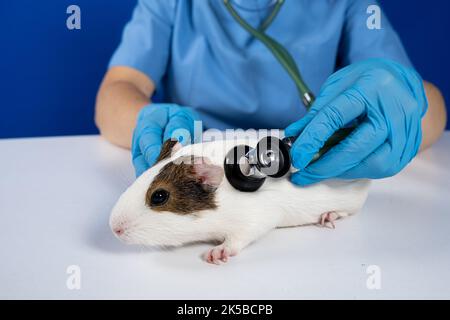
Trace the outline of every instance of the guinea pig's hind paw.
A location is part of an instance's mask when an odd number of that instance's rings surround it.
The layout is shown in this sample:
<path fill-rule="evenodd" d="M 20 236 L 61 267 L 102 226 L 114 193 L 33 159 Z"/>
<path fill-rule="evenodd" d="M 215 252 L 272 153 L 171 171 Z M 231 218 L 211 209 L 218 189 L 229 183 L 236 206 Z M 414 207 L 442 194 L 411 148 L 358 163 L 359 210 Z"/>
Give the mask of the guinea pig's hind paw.
<path fill-rule="evenodd" d="M 205 258 L 206 262 L 213 264 L 219 265 L 221 261 L 222 262 L 224 263 L 228 261 L 229 257 L 234 256 L 236 253 L 230 248 L 226 245 L 225 244 L 221 244 L 221 245 L 215 247 L 211 249 L 205 254 Z"/>
<path fill-rule="evenodd" d="M 335 225 L 334 222 L 338 217 L 337 213 L 333 212 L 327 212 L 322 214 L 320 220 L 319 224 L 323 227 L 328 227 L 334 229 L 335 229 Z"/>

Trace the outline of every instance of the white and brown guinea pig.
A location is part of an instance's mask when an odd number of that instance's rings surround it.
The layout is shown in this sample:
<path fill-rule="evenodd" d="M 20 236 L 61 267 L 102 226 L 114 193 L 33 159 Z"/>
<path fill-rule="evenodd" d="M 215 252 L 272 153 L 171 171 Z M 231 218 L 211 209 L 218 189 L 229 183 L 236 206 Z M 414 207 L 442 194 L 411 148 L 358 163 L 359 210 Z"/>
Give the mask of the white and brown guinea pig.
<path fill-rule="evenodd" d="M 226 140 L 190 145 L 183 147 L 178 143 L 169 140 L 164 144 L 157 163 L 138 178 L 121 196 L 112 211 L 110 225 L 116 236 L 126 243 L 153 246 L 178 246 L 188 243 L 202 241 L 220 241 L 220 245 L 209 250 L 205 255 L 206 261 L 213 263 L 226 262 L 230 256 L 236 255 L 247 245 L 276 227 L 298 226 L 312 224 L 326 224 L 334 226 L 333 220 L 357 213 L 363 205 L 367 196 L 369 180 L 332 180 L 305 187 L 296 186 L 286 178 L 273 179 L 269 177 L 259 190 L 251 193 L 241 192 L 233 188 L 224 177 L 223 164 L 227 151 L 237 145 L 245 144 L 256 147 L 257 139 L 248 140 Z"/>

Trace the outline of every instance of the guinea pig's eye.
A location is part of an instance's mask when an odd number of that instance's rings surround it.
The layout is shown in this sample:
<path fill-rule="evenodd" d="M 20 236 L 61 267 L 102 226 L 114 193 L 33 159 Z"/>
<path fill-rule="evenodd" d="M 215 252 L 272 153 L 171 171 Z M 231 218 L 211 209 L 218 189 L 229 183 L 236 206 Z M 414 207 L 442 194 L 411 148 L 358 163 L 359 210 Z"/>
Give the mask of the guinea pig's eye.
<path fill-rule="evenodd" d="M 168 201 L 170 194 L 169 192 L 163 189 L 158 189 L 152 193 L 150 200 L 150 205 L 155 206 L 160 206 L 164 204 Z"/>

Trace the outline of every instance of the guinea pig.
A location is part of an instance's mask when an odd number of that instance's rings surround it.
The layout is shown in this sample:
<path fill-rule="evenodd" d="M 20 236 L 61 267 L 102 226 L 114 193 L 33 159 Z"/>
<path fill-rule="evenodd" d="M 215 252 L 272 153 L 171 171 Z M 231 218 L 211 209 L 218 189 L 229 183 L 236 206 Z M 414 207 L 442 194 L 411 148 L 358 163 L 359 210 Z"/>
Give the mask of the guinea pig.
<path fill-rule="evenodd" d="M 355 214 L 361 209 L 367 197 L 369 180 L 331 180 L 308 186 L 296 186 L 286 177 L 276 179 L 267 177 L 263 186 L 256 192 L 242 192 L 233 188 L 224 176 L 223 163 L 227 152 L 236 145 L 246 144 L 255 148 L 257 139 L 244 140 L 224 140 L 190 145 L 183 147 L 178 142 L 169 140 L 165 142 L 156 164 L 141 175 L 121 196 L 111 212 L 110 225 L 115 235 L 125 243 L 149 246 L 177 246 L 194 242 L 215 241 L 221 243 L 207 251 L 204 256 L 207 262 L 217 264 L 225 262 L 248 245 L 274 228 L 315 224 L 333 227 L 336 219 Z"/>

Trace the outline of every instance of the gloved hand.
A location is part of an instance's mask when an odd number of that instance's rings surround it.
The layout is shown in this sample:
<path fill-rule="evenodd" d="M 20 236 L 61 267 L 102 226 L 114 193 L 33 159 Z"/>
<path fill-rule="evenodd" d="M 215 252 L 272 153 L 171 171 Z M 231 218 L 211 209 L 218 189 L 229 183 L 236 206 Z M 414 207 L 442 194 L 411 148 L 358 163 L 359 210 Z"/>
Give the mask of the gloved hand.
<path fill-rule="evenodd" d="M 131 151 L 133 164 L 135 168 L 136 176 L 140 176 L 145 171 L 154 164 L 160 153 L 163 141 L 174 138 L 184 145 L 191 143 L 194 135 L 194 121 L 199 119 L 195 112 L 190 107 L 184 107 L 174 104 L 166 104 L 152 103 L 141 110 L 138 115 L 137 119 L 137 123 L 133 134 Z"/>
<path fill-rule="evenodd" d="M 395 62 L 383 59 L 369 59 L 346 67 L 332 75 L 323 86 L 317 99 L 305 117 L 289 126 L 285 131 L 286 136 L 299 136 L 293 145 L 291 152 L 294 167 L 300 169 L 292 177 L 292 183 L 306 185 L 330 178 L 354 179 L 361 178 L 382 178 L 394 175 L 406 166 L 417 153 L 422 140 L 421 119 L 426 112 L 428 105 L 421 77 L 412 69 L 403 66 Z M 355 119 L 359 119 L 360 123 L 350 135 L 312 164 L 308 164 L 330 136 L 338 129 Z"/>

